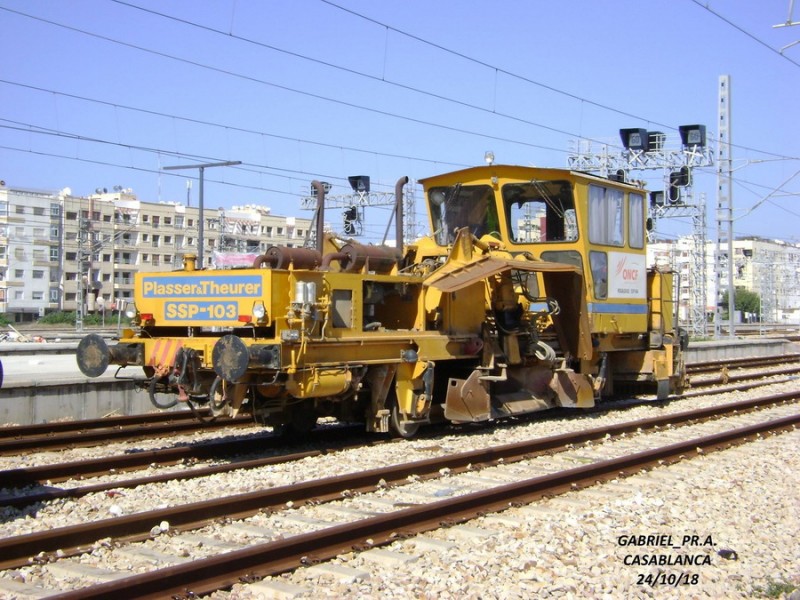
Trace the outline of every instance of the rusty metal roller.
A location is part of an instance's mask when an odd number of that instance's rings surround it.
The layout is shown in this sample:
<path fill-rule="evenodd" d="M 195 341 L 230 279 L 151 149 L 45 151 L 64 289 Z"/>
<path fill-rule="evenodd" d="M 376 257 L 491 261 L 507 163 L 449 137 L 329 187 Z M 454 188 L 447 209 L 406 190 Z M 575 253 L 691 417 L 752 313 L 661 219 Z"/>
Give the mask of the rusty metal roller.
<path fill-rule="evenodd" d="M 347 255 L 347 260 L 343 262 L 343 270 L 346 272 L 357 272 L 362 270 L 366 266 L 368 271 L 383 274 L 390 272 L 397 263 L 399 257 L 397 249 L 385 246 L 368 246 L 351 241 L 340 248 L 340 253 Z"/>
<path fill-rule="evenodd" d="M 272 246 L 263 254 L 258 256 L 254 261 L 253 268 L 259 268 L 265 266 L 276 269 L 288 269 L 291 264 L 296 269 L 315 269 L 321 264 L 322 260 L 321 254 L 317 250 L 308 248 L 292 248 L 281 246 Z"/>

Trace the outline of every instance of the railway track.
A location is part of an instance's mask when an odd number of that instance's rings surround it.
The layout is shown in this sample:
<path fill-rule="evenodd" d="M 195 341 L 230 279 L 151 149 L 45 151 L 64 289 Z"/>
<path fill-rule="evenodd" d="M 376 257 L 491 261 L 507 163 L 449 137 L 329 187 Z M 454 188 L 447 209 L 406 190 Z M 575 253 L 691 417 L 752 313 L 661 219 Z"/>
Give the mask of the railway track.
<path fill-rule="evenodd" d="M 774 356 L 742 358 L 733 358 L 720 360 L 699 362 L 687 365 L 687 371 L 690 375 L 695 374 L 719 372 L 723 370 L 756 368 L 757 367 L 787 364 L 800 362 L 800 354 L 789 354 Z"/>
<path fill-rule="evenodd" d="M 95 541 L 106 536 L 128 540 L 145 539 L 151 536 L 153 523 L 169 522 L 171 530 L 194 528 L 218 518 L 230 519 L 266 510 L 272 512 L 285 510 L 289 501 L 295 507 L 303 504 L 337 500 L 367 492 L 407 484 L 409 480 L 431 480 L 462 471 L 475 472 L 492 465 L 527 461 L 537 454 L 564 452 L 580 444 L 638 431 L 651 431 L 734 413 L 776 403 L 796 402 L 799 392 L 749 402 L 684 413 L 534 441 L 443 457 L 279 489 L 237 496 L 219 500 L 102 521 L 81 527 L 70 527 L 3 540 L 0 551 L 5 567 L 21 564 L 30 556 L 39 554 L 37 560 L 47 563 L 52 557 L 39 552 L 56 552 L 63 557 L 72 554 L 69 545 L 85 550 Z M 614 475 L 625 469 L 637 470 L 645 463 L 627 462 L 631 457 L 606 460 L 604 466 L 591 465 L 570 470 L 570 474 L 551 474 L 500 487 L 495 491 L 483 491 L 435 503 L 436 506 L 408 509 L 395 515 L 381 515 L 353 524 L 334 526 L 308 536 L 300 535 L 198 561 L 199 567 L 178 565 L 157 571 L 158 575 L 140 576 L 125 579 L 124 588 L 115 587 L 113 593 L 122 597 L 145 597 L 149 594 L 183 594 L 188 588 L 197 594 L 233 584 L 244 570 L 252 573 L 253 561 L 267 561 L 269 565 L 256 569 L 260 577 L 303 564 L 302 557 L 311 554 L 320 559 L 331 556 L 355 544 L 363 547 L 365 538 L 372 539 L 375 546 L 392 539 L 391 532 L 419 531 L 438 524 L 443 518 L 450 524 L 469 518 L 478 511 L 497 510 L 513 502 L 529 501 L 533 497 L 565 491 L 576 485 Z M 650 456 L 649 460 L 667 461 L 724 443 L 731 443 L 735 438 L 715 435 L 691 439 L 670 449 L 636 453 Z M 221 575 L 205 582 L 194 580 L 205 568 L 220 573 L 235 563 L 239 573 Z M 797 413 L 793 407 L 787 420 L 778 419 L 779 427 L 788 427 L 797 422 Z M 65 597 L 100 597 L 90 588 Z M 748 430 L 747 436 L 769 430 L 769 425 L 762 424 Z M 168 590 L 160 581 L 175 582 L 174 577 L 185 578 Z M 112 584 L 96 586 L 101 593 L 110 593 Z"/>
<path fill-rule="evenodd" d="M 224 418 L 199 421 L 191 411 L 176 411 L 88 420 L 57 422 L 0 428 L 0 456 L 47 449 L 56 450 L 105 444 L 111 441 L 126 441 L 164 436 L 171 436 L 203 431 L 211 431 L 235 428 L 257 427 L 250 419 L 241 417 L 234 419 Z M 716 377 L 693 381 L 693 388 L 707 388 L 714 385 L 740 382 L 767 376 L 790 375 L 800 373 L 800 365 L 755 375 L 748 373 L 731 373 L 731 369 L 742 370 L 760 367 L 796 363 L 800 363 L 800 353 L 790 355 L 759 358 L 730 359 L 698 363 L 686 367 L 691 374 L 721 373 Z M 135 459 L 126 459 L 129 464 L 145 465 L 160 461 L 156 456 L 148 463 Z M 164 460 L 177 460 L 203 457 L 183 453 L 180 457 Z M 109 464 L 108 468 L 120 469 L 133 468 L 122 464 Z M 242 442 L 242 448 L 248 448 L 248 442 Z M 217 448 L 222 453 L 228 452 L 223 448 Z M 209 416 L 203 410 L 201 416 Z"/>
<path fill-rule="evenodd" d="M 18 489 L 47 482 L 54 483 L 157 467 L 162 468 L 174 465 L 183 465 L 184 469 L 122 481 L 16 494 L 0 495 L 0 505 L 18 507 L 37 502 L 49 501 L 61 498 L 73 498 L 116 488 L 129 488 L 150 483 L 198 478 L 232 469 L 252 469 L 282 462 L 289 462 L 323 454 L 331 450 L 383 442 L 364 435 L 361 426 L 344 426 L 311 431 L 307 440 L 317 445 L 317 449 L 286 454 L 301 440 L 290 440 L 262 431 L 252 435 L 129 453 L 29 467 L 15 468 L 0 471 L 0 488 Z M 729 387 L 711 388 L 720 384 L 753 379 L 752 375 L 741 374 L 710 379 L 697 383 L 694 391 L 685 393 L 684 398 L 722 394 L 755 388 L 776 383 L 770 379 Z M 114 418 L 114 426 L 128 425 L 134 427 L 141 422 L 148 428 L 152 422 L 168 428 L 171 418 L 165 424 L 156 414 L 129 418 Z M 228 462 L 232 458 L 255 453 L 261 454 L 274 451 L 278 455 L 248 460 L 237 459 L 234 467 Z M 624 407 L 651 405 L 652 400 L 630 400 L 623 403 Z M 602 404 L 591 413 L 602 413 L 619 408 L 615 405 Z M 35 436 L 39 436 L 46 425 L 27 427 Z M 188 468 L 200 461 L 226 461 L 222 463 Z M 89 423 L 88 430 L 95 426 L 99 431 L 103 420 Z M 65 423 L 62 428 L 67 430 L 75 424 Z M 32 442 L 25 441 L 26 446 L 35 447 Z"/>
<path fill-rule="evenodd" d="M 0 428 L 0 455 L 5 455 L 46 449 L 55 450 L 104 444 L 113 441 L 127 441 L 160 436 L 180 435 L 200 431 L 254 427 L 253 421 L 248 418 L 232 418 L 223 417 L 213 420 L 198 420 L 192 412 L 188 411 L 112 417 L 101 419 L 59 422 Z"/>

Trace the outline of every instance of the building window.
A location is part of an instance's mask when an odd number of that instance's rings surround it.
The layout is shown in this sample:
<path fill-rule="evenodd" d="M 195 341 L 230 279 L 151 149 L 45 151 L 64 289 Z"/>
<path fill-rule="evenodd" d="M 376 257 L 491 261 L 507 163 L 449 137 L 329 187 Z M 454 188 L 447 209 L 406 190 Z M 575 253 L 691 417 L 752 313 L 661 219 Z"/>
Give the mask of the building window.
<path fill-rule="evenodd" d="M 44 279 L 44 271 L 42 270 L 34 270 L 33 273 L 33 279 Z"/>
<path fill-rule="evenodd" d="M 53 240 L 58 240 L 60 236 L 60 228 L 57 226 L 52 226 L 50 232 L 50 238 Z"/>
<path fill-rule="evenodd" d="M 61 208 L 59 204 L 51 203 L 50 208 L 50 213 L 51 217 L 59 217 L 61 213 Z"/>
<path fill-rule="evenodd" d="M 24 291 L 22 290 L 15 290 L 14 295 L 14 299 L 17 300 L 24 300 Z"/>
<path fill-rule="evenodd" d="M 33 234 L 34 238 L 40 239 L 44 237 L 44 228 L 35 227 L 33 230 Z"/>
<path fill-rule="evenodd" d="M 16 260 L 24 260 L 25 258 L 25 252 L 23 248 L 15 248 L 14 255 Z"/>
<path fill-rule="evenodd" d="M 58 262 L 60 258 L 59 253 L 59 249 L 57 248 L 51 248 L 50 251 L 50 261 L 53 262 Z"/>
<path fill-rule="evenodd" d="M 43 300 L 44 298 L 44 292 L 40 291 L 33 291 L 32 294 L 32 299 L 35 300 Z"/>
<path fill-rule="evenodd" d="M 20 205 L 17 205 L 15 210 L 17 214 L 23 214 L 25 213 L 24 206 Z"/>
<path fill-rule="evenodd" d="M 45 211 L 44 207 L 33 207 L 33 214 L 36 216 L 43 216 L 45 215 Z"/>
<path fill-rule="evenodd" d="M 22 269 L 15 269 L 14 274 L 15 278 L 18 279 L 22 279 L 24 276 L 24 270 Z"/>
<path fill-rule="evenodd" d="M 56 288 L 51 288 L 49 294 L 50 302 L 55 303 L 57 303 L 59 299 L 59 290 Z"/>
<path fill-rule="evenodd" d="M 69 261 L 76 261 L 77 259 L 77 253 L 75 252 L 67 252 L 65 256 L 66 260 Z"/>
<path fill-rule="evenodd" d="M 77 221 L 77 212 L 72 212 L 68 211 L 66 214 L 66 220 L 69 221 Z"/>

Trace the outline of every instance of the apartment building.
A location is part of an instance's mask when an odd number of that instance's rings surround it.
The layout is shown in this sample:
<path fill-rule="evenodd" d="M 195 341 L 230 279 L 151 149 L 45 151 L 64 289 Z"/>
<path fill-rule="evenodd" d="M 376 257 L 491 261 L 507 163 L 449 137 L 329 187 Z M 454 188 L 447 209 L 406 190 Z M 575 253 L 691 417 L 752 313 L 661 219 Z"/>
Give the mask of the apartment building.
<path fill-rule="evenodd" d="M 0 313 L 13 313 L 17 320 L 32 320 L 44 314 L 47 310 L 58 306 L 61 271 L 59 259 L 62 234 L 61 206 L 58 193 L 31 189 L 8 189 L 3 183 L 0 187 Z"/>
<path fill-rule="evenodd" d="M 171 202 L 150 203 L 139 200 L 132 190 L 118 187 L 111 192 L 101 189 L 87 197 L 72 196 L 70 189 L 52 192 L 6 188 L 0 188 L 0 311 L 15 321 L 28 321 L 53 310 L 75 311 L 81 299 L 87 311 L 114 310 L 133 298 L 133 276 L 136 271 L 165 271 L 182 268 L 184 254 L 198 254 L 199 208 Z M 298 246 L 303 244 L 310 227 L 310 219 L 273 215 L 268 207 L 250 205 L 231 209 L 204 209 L 204 264 L 220 267 L 243 264 L 272 245 Z M 242 254 L 244 261 L 231 260 Z"/>
<path fill-rule="evenodd" d="M 733 240 L 733 261 L 734 287 L 741 287 L 758 294 L 762 302 L 760 318 L 769 323 L 800 324 L 800 245 L 777 240 L 748 237 Z M 704 291 L 707 314 L 714 314 L 717 297 L 715 268 L 716 260 L 716 243 L 707 241 L 705 250 L 706 279 L 703 285 L 695 285 L 692 271 L 696 268 L 695 245 L 692 237 L 682 237 L 677 240 L 652 243 L 648 246 L 648 264 L 670 267 L 678 274 L 679 319 L 683 322 L 688 321 L 699 292 Z M 727 256 L 723 256 L 723 286 L 727 287 Z"/>

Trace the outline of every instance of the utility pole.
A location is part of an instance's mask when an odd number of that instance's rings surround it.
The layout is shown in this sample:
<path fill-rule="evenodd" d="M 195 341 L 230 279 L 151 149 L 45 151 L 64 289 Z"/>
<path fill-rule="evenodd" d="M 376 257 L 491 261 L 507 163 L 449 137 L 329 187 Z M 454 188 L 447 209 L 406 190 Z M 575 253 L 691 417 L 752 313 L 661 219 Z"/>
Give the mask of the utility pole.
<path fill-rule="evenodd" d="M 719 103 L 718 108 L 719 118 L 717 176 L 718 185 L 717 206 L 717 256 L 715 269 L 717 298 L 714 323 L 715 338 L 721 338 L 721 303 L 723 295 L 723 273 L 725 265 L 722 260 L 724 244 L 726 246 L 729 329 L 728 334 L 730 338 L 735 337 L 734 313 L 735 305 L 733 238 L 732 173 L 731 138 L 731 95 L 729 75 L 720 75 L 719 80 Z"/>
<path fill-rule="evenodd" d="M 162 167 L 164 170 L 199 169 L 199 212 L 198 235 L 198 253 L 197 260 L 198 268 L 203 268 L 204 258 L 204 170 L 207 168 L 239 165 L 242 161 L 226 161 L 222 162 Z"/>
<path fill-rule="evenodd" d="M 84 274 L 85 270 L 84 259 L 86 255 L 84 249 L 84 244 L 90 233 L 91 225 L 91 221 L 79 215 L 78 245 L 77 258 L 78 265 L 76 299 L 77 300 L 76 321 L 76 332 L 83 332 L 83 324 L 85 297 L 85 288 L 91 276 L 91 268 L 89 271 L 86 282 L 84 282 Z M 79 214 L 82 208 L 79 205 Z"/>

